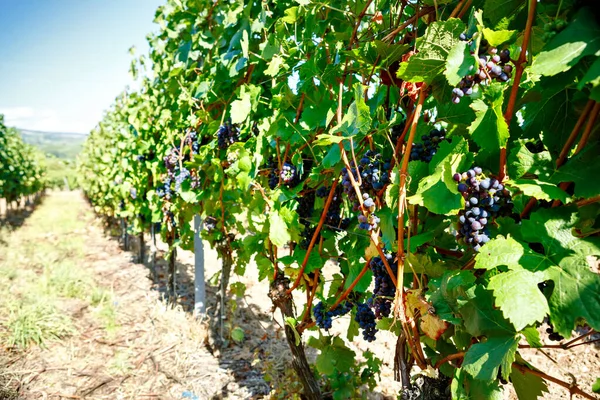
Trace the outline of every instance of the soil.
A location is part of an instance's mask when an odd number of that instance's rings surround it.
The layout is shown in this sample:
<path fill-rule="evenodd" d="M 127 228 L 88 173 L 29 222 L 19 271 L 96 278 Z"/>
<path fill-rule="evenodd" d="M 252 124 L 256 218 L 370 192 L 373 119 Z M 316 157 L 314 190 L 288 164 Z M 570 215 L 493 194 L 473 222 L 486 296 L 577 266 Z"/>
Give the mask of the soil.
<path fill-rule="evenodd" d="M 242 282 L 247 286 L 243 298 L 231 297 L 223 324 L 223 338 L 219 324 L 214 323 L 217 308 L 217 287 L 211 285 L 222 266 L 214 253 L 205 242 L 205 263 L 207 286 L 208 318 L 201 320 L 194 318 L 193 253 L 184 251 L 177 252 L 177 305 L 172 307 L 165 301 L 165 244 L 158 243 L 156 272 L 151 270 L 149 259 L 138 262 L 139 243 L 132 239 L 131 251 L 124 251 L 116 237 L 111 236 L 78 192 L 53 192 L 49 196 L 73 196 L 79 199 L 77 212 L 86 222 L 86 228 L 72 233 L 84 239 L 84 260 L 79 267 L 90 271 L 98 285 L 112 290 L 118 328 L 109 335 L 85 300 L 65 299 L 61 308 L 75 323 L 78 334 L 21 352 L 10 349 L 0 355 L 0 399 L 235 399 L 290 398 L 297 390 L 298 383 L 289 372 L 290 357 L 280 316 L 272 311 L 267 280 L 260 282 L 251 265 L 243 277 L 233 276 L 231 282 Z M 590 343 L 567 350 L 547 349 L 543 350 L 521 349 L 522 356 L 542 371 L 567 381 L 572 377 L 584 391 L 591 392 L 591 385 L 600 375 L 600 348 Z M 396 398 L 402 386 L 393 379 L 393 353 L 396 339 L 390 332 L 380 332 L 377 342 L 367 344 L 359 337 L 349 345 L 358 353 L 368 349 L 384 360 L 380 385 L 367 396 L 373 399 Z M 568 390 L 549 382 L 550 392 L 543 398 L 554 400 L 569 398 Z M 334 322 L 332 334 L 343 334 L 349 321 L 347 317 Z M 244 333 L 244 339 L 238 343 L 226 333 L 238 326 Z M 300 311 L 304 293 L 298 293 L 294 299 Z M 315 350 L 307 347 L 309 362 L 317 356 Z M 507 385 L 506 399 L 516 398 Z M 146 255 L 150 256 L 151 242 L 146 242 Z M 45 237 L 36 240 L 52 240 L 52 231 Z M 327 265 L 330 274 L 335 271 L 335 265 Z M 19 229 L 30 229 L 26 220 Z M 542 327 L 544 343 L 550 343 Z M 154 272 L 159 283 L 153 283 Z"/>

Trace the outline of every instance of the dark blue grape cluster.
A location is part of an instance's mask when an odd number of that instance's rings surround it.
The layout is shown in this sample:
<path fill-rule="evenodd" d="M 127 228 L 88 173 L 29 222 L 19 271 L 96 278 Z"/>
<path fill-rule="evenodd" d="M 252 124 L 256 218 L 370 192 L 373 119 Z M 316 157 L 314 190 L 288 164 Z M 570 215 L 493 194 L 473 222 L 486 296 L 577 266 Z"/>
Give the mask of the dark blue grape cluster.
<path fill-rule="evenodd" d="M 510 63 L 510 51 L 507 49 L 500 51 L 494 47 L 490 47 L 487 40 L 481 39 L 478 55 L 479 67 L 476 72 L 465 77 L 459 82 L 459 87 L 453 89 L 452 94 L 452 102 L 458 104 L 463 96 L 468 96 L 472 94 L 474 86 L 479 84 L 484 85 L 493 80 L 500 82 L 506 82 L 511 78 L 513 67 Z M 469 42 L 472 47 L 476 46 L 471 36 L 463 33 L 459 36 L 460 40 Z M 475 54 L 473 49 L 470 54 Z"/>
<path fill-rule="evenodd" d="M 198 154 L 200 144 L 198 140 L 198 135 L 196 131 L 191 131 L 186 138 L 185 144 L 189 146 L 191 146 L 192 155 L 194 155 Z"/>
<path fill-rule="evenodd" d="M 173 212 L 169 210 L 165 214 L 167 221 L 171 226 L 172 228 L 176 228 L 177 226 L 177 224 L 175 216 Z"/>
<path fill-rule="evenodd" d="M 209 232 L 213 231 L 216 227 L 217 223 L 217 219 L 211 216 L 207 216 L 204 221 L 203 224 L 205 229 Z"/>
<path fill-rule="evenodd" d="M 298 206 L 296 211 L 301 219 L 309 219 L 312 215 L 314 210 L 315 198 L 315 192 L 311 191 L 306 193 L 298 198 Z"/>
<path fill-rule="evenodd" d="M 358 322 L 360 327 L 363 331 L 363 337 L 365 341 L 371 342 L 375 340 L 375 336 L 377 332 L 375 314 L 368 304 L 363 303 L 357 305 L 357 309 L 355 317 L 355 321 Z"/>
<path fill-rule="evenodd" d="M 353 210 L 358 211 L 361 205 L 357 200 L 356 192 L 352 186 L 350 178 L 351 173 L 356 181 L 359 181 L 358 177 L 360 176 L 360 187 L 363 198 L 364 214 L 359 214 L 359 228 L 370 231 L 376 229 L 380 223 L 380 219 L 374 214 L 376 206 L 374 201 L 371 197 L 371 195 L 382 189 L 389 181 L 389 173 L 390 163 L 382 161 L 381 154 L 368 150 L 360 160 L 358 167 L 352 166 L 351 171 L 344 167 L 342 170 L 342 183 L 344 191 L 353 205 Z"/>
<path fill-rule="evenodd" d="M 176 148 L 173 148 L 164 158 L 164 163 L 166 170 L 167 168 L 167 173 L 169 177 L 173 178 L 175 174 L 175 169 L 177 168 L 178 164 L 179 157 L 178 156 L 178 152 Z"/>
<path fill-rule="evenodd" d="M 393 143 L 395 144 L 402 134 L 405 128 L 405 121 L 402 122 L 391 127 L 391 138 Z"/>
<path fill-rule="evenodd" d="M 233 125 L 229 122 L 225 122 L 224 124 L 219 127 L 218 134 L 218 147 L 221 149 L 226 149 L 232 144 L 239 141 L 240 137 L 239 132 L 240 134 L 238 126 Z"/>
<path fill-rule="evenodd" d="M 329 193 L 331 188 L 326 186 L 322 186 L 318 188 L 316 192 L 316 196 L 320 198 L 324 198 L 328 197 Z"/>
<path fill-rule="evenodd" d="M 269 162 L 270 173 L 269 174 L 269 186 L 272 190 L 276 188 L 281 180 L 282 183 L 290 188 L 296 186 L 300 183 L 300 177 L 295 166 L 291 163 L 285 162 L 280 171 L 278 168 L 277 163 L 272 157 Z"/>
<path fill-rule="evenodd" d="M 462 239 L 476 251 L 480 250 L 481 246 L 488 242 L 490 238 L 488 226 L 496 217 L 510 213 L 513 205 L 511 200 L 509 191 L 497 180 L 493 178 L 484 177 L 481 167 L 475 167 L 462 174 L 456 173 L 453 177 L 458 184 L 458 190 L 462 195 L 465 200 L 465 209 L 459 212 L 458 238 Z"/>
<path fill-rule="evenodd" d="M 379 153 L 368 150 L 359 162 L 358 168 L 352 164 L 350 172 L 345 166 L 342 170 L 342 184 L 345 192 L 354 206 L 354 210 L 358 211 L 359 205 L 354 188 L 352 186 L 350 177 L 351 172 L 355 181 L 359 181 L 358 177 L 360 174 L 361 180 L 361 193 L 375 192 L 381 190 L 389 181 L 389 175 L 388 171 L 390 167 L 389 162 L 383 162 Z"/>
<path fill-rule="evenodd" d="M 144 162 L 146 159 L 144 155 L 137 155 L 136 158 L 138 162 Z"/>
<path fill-rule="evenodd" d="M 425 162 L 430 162 L 434 155 L 436 154 L 440 144 L 442 141 L 446 140 L 446 133 L 445 129 L 435 129 L 435 128 L 430 131 L 429 135 L 424 135 L 421 137 L 422 143 L 414 143 L 412 147 L 410 157 L 410 161 L 414 161 L 419 160 Z"/>
<path fill-rule="evenodd" d="M 359 224 L 359 229 L 363 229 L 369 231 L 376 230 L 378 227 L 380 222 L 380 218 L 375 215 L 375 203 L 368 193 L 363 193 L 363 205 L 365 212 L 364 214 L 359 214 L 358 218 Z"/>
<path fill-rule="evenodd" d="M 342 196 L 342 191 L 338 185 L 333 195 L 332 200 L 325 219 L 325 225 L 336 230 L 345 230 L 349 227 L 351 220 L 350 218 L 342 218 L 341 213 L 341 209 L 343 201 Z M 330 190 L 327 190 L 327 197 Z"/>
<path fill-rule="evenodd" d="M 375 257 L 370 261 L 370 266 L 373 273 L 374 281 L 374 289 L 371 304 L 373 306 L 376 318 L 380 319 L 384 317 L 389 317 L 393 300 L 395 296 L 396 290 L 395 286 L 381 258 L 379 257 Z M 397 262 L 394 262 L 391 254 L 387 254 L 386 258 L 394 274 L 397 274 Z"/>
<path fill-rule="evenodd" d="M 346 301 L 337 306 L 335 309 L 326 311 L 325 309 L 325 305 L 323 302 L 319 302 L 316 306 L 313 307 L 313 312 L 317 326 L 322 329 L 329 330 L 332 326 L 332 318 L 342 316 L 346 314 L 351 311 L 353 305 L 350 302 Z"/>
<path fill-rule="evenodd" d="M 131 198 L 135 200 L 137 197 L 137 190 L 134 188 L 130 188 L 130 194 Z"/>
<path fill-rule="evenodd" d="M 190 172 L 187 168 L 183 167 L 177 173 L 175 177 L 175 190 L 178 191 L 182 188 L 181 187 L 182 183 L 191 176 Z"/>
<path fill-rule="evenodd" d="M 284 163 L 279 174 L 280 178 L 283 183 L 287 185 L 294 181 L 297 177 L 297 171 L 295 166 L 287 162 L 285 163 Z"/>

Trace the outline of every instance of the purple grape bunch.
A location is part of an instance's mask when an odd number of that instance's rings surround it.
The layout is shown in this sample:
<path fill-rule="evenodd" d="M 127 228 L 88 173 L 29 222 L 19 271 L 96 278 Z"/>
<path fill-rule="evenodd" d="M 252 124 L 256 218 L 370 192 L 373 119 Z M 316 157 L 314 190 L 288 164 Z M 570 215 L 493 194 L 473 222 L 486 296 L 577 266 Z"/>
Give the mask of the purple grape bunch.
<path fill-rule="evenodd" d="M 239 129 L 236 125 L 232 125 L 230 122 L 226 122 L 220 126 L 218 132 L 217 136 L 218 142 L 218 147 L 221 149 L 226 149 L 232 144 L 239 141 L 240 137 L 240 133 Z"/>
<path fill-rule="evenodd" d="M 200 144 L 198 140 L 198 135 L 196 131 L 191 131 L 188 135 L 185 142 L 187 146 L 191 146 L 192 154 L 193 155 L 199 154 L 198 153 L 200 145 Z"/>
<path fill-rule="evenodd" d="M 279 171 L 279 176 L 282 182 L 287 185 L 294 181 L 294 180 L 297 176 L 297 171 L 295 166 L 290 163 L 286 162 L 285 162 L 282 167 L 280 173 Z"/>
<path fill-rule="evenodd" d="M 374 310 L 375 316 L 378 320 L 384 317 L 389 317 L 393 300 L 395 296 L 396 290 L 395 286 L 381 258 L 379 257 L 374 257 L 370 263 L 370 267 L 373 273 L 374 283 L 374 289 L 372 298 L 370 302 Z M 386 258 L 391 268 L 393 273 L 397 273 L 397 262 L 393 262 L 393 258 L 391 254 L 386 254 Z"/>
<path fill-rule="evenodd" d="M 419 160 L 425 162 L 430 162 L 437 151 L 441 142 L 446 140 L 451 141 L 446 138 L 446 132 L 444 128 L 438 129 L 435 128 L 430 131 L 429 135 L 423 135 L 421 138 L 422 142 L 413 144 L 410 155 L 410 161 L 415 161 Z"/>
<path fill-rule="evenodd" d="M 375 336 L 377 332 L 376 323 L 376 319 L 375 314 L 368 304 L 363 303 L 357 305 L 357 309 L 355 317 L 355 321 L 358 322 L 360 327 L 363 331 L 363 337 L 365 341 L 371 342 L 375 340 Z"/>
<path fill-rule="evenodd" d="M 479 66 L 476 72 L 468 75 L 461 80 L 458 87 L 452 90 L 452 102 L 458 104 L 462 97 L 471 95 L 475 86 L 488 84 L 492 80 L 500 82 L 506 82 L 512 77 L 513 67 L 510 63 L 510 51 L 506 49 L 500 51 L 495 47 L 490 47 L 487 39 L 481 39 L 478 55 Z M 460 40 L 469 42 L 469 44 L 474 45 L 472 36 L 462 32 L 459 37 Z M 475 54 L 472 49 L 471 54 Z"/>
<path fill-rule="evenodd" d="M 375 203 L 368 193 L 363 193 L 363 205 L 365 212 L 364 214 L 359 214 L 358 218 L 359 224 L 359 228 L 370 232 L 377 229 L 380 222 L 380 218 L 375 215 L 375 211 L 376 207 Z"/>
<path fill-rule="evenodd" d="M 325 303 L 320 302 L 315 306 L 313 308 L 313 312 L 317 326 L 322 329 L 329 330 L 332 326 L 332 318 L 345 315 L 351 311 L 353 305 L 350 301 L 345 301 L 338 305 L 335 309 L 331 310 L 325 310 Z"/>
<path fill-rule="evenodd" d="M 482 246 L 490 240 L 489 225 L 493 220 L 499 216 L 509 214 L 512 209 L 513 205 L 511 201 L 510 192 L 496 179 L 484 176 L 481 167 L 475 167 L 463 173 L 456 173 L 453 177 L 458 185 L 458 190 L 462 195 L 465 200 L 465 209 L 459 212 L 458 231 L 458 238 L 462 240 L 469 245 L 476 251 L 479 251 Z"/>

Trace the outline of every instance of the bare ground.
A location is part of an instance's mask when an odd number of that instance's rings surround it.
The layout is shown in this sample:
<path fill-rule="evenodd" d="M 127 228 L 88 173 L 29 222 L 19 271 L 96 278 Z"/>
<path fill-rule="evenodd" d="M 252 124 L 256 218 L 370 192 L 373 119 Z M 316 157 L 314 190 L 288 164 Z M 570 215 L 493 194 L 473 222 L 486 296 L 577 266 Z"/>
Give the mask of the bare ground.
<path fill-rule="evenodd" d="M 75 334 L 47 343 L 46 347 L 33 346 L 26 351 L 8 348 L 0 356 L 0 399 L 221 399 L 290 398 L 300 390 L 290 371 L 288 351 L 278 316 L 272 314 L 265 281 L 260 283 L 250 267 L 246 276 L 232 278 L 232 282 L 239 280 L 247 286 L 244 298 L 233 298 L 224 321 L 226 346 L 219 349 L 213 345 L 213 338 L 220 335 L 219 329 L 209 330 L 208 321 L 196 321 L 191 314 L 193 307 L 193 253 L 178 251 L 178 304 L 174 309 L 164 302 L 165 285 L 152 283 L 152 273 L 148 267 L 136 262 L 139 247 L 133 246 L 132 252 L 123 251 L 116 240 L 111 238 L 77 191 L 51 194 L 17 232 L 23 241 L 56 243 L 78 237 L 84 244 L 78 267 L 90 272 L 96 286 L 110 293 L 111 307 L 104 309 L 92 304 L 88 298 L 60 298 L 60 309 L 74 322 Z M 558 349 L 535 350 L 521 349 L 523 357 L 541 370 L 566 381 L 574 379 L 583 390 L 591 393 L 591 385 L 600 374 L 600 350 L 592 344 L 579 346 L 567 351 Z M 395 398 L 401 386 L 393 380 L 393 352 L 395 338 L 387 332 L 380 332 L 377 342 L 369 344 L 359 338 L 349 345 L 358 353 L 368 348 L 384 360 L 382 378 L 375 393 L 369 393 L 369 398 Z M 60 209 L 65 202 L 70 203 L 65 216 L 85 223 L 66 234 L 36 229 L 36 215 L 41 218 Z M 210 278 L 220 270 L 220 262 L 212 250 L 206 250 L 206 279 Z M 554 400 L 570 398 L 567 390 L 549 382 L 550 392 L 543 398 Z M 164 245 L 159 243 L 157 274 L 159 283 L 165 279 Z M 217 288 L 208 285 L 208 315 L 215 315 Z M 239 344 L 226 335 L 234 326 L 244 330 L 244 340 Z M 342 335 L 348 322 L 347 318 L 335 322 L 332 333 Z M 300 310 L 303 301 L 301 293 L 295 298 Z M 307 348 L 309 359 L 314 359 L 316 353 Z M 515 397 L 507 387 L 506 399 Z M 2 261 L 2 240 L 0 240 L 0 265 Z M 35 252 L 35 246 L 24 246 L 29 251 Z"/>

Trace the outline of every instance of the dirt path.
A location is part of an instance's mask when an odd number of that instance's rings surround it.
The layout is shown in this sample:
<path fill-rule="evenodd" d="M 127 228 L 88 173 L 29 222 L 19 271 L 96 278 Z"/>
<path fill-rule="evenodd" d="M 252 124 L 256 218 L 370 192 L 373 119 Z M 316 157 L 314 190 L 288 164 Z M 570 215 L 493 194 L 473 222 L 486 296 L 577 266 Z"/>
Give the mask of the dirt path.
<path fill-rule="evenodd" d="M 5 350 L 0 355 L 0 399 L 217 399 L 294 398 L 302 390 L 289 365 L 289 350 L 284 340 L 280 323 L 271 313 L 266 281 L 259 282 L 251 266 L 244 277 L 231 277 L 246 286 L 245 296 L 231 299 L 224 324 L 226 333 L 237 327 L 244 332 L 244 341 L 236 342 L 226 334 L 226 345 L 223 349 L 210 348 L 207 324 L 193 320 L 190 312 L 193 307 L 193 253 L 178 251 L 177 275 L 179 302 L 174 310 L 163 301 L 164 286 L 153 284 L 151 270 L 135 261 L 136 247 L 126 253 L 106 232 L 78 192 L 54 192 L 16 229 L 10 232 L 0 230 L 0 291 L 8 295 L 0 297 L 0 347 Z M 544 356 L 539 350 L 524 349 L 521 354 L 538 368 L 568 381 L 570 372 L 585 391 L 600 373 L 599 347 L 584 345 L 569 351 L 548 350 Z M 380 332 L 377 342 L 369 344 L 359 338 L 348 345 L 359 354 L 368 348 L 384 361 L 380 383 L 375 392 L 367 394 L 369 399 L 395 398 L 401 386 L 392 379 L 394 339 L 390 332 Z M 217 288 L 209 284 L 221 268 L 214 251 L 206 250 L 206 266 L 208 313 L 214 314 Z M 543 398 L 554 400 L 569 398 L 565 389 L 549 384 L 550 392 Z M 164 244 L 159 243 L 158 282 L 164 282 Z M 348 322 L 347 317 L 335 322 L 331 334 L 344 335 Z M 44 338 L 43 345 L 24 346 L 39 338 Z M 300 311 L 304 301 L 300 292 L 295 300 Z M 307 348 L 308 358 L 314 360 L 315 350 Z M 506 398 L 514 398 L 507 386 Z"/>
<path fill-rule="evenodd" d="M 226 364 L 212 355 L 206 348 L 206 326 L 193 320 L 181 307 L 173 310 L 166 306 L 148 278 L 149 272 L 145 266 L 131 262 L 131 253 L 123 252 L 115 241 L 108 239 L 78 192 L 50 194 L 21 228 L 9 234 L 2 233 L 6 244 L 0 248 L 0 288 L 9 291 L 9 296 L 0 303 L 0 337 L 6 346 L 24 329 L 46 331 L 47 336 L 57 335 L 61 340 L 47 340 L 43 347 L 33 346 L 24 352 L 13 346 L 0 359 L 0 388 L 0 397 L 24 399 L 136 399 L 149 398 L 174 399 L 251 398 L 268 393 L 269 389 L 258 373 L 246 373 L 253 356 L 239 347 Z M 43 306 L 52 307 L 45 312 L 69 328 L 55 333 L 39 315 L 44 313 Z M 40 289 L 40 281 L 46 281 L 46 289 Z M 236 365 L 238 360 L 245 360 L 246 365 Z"/>

